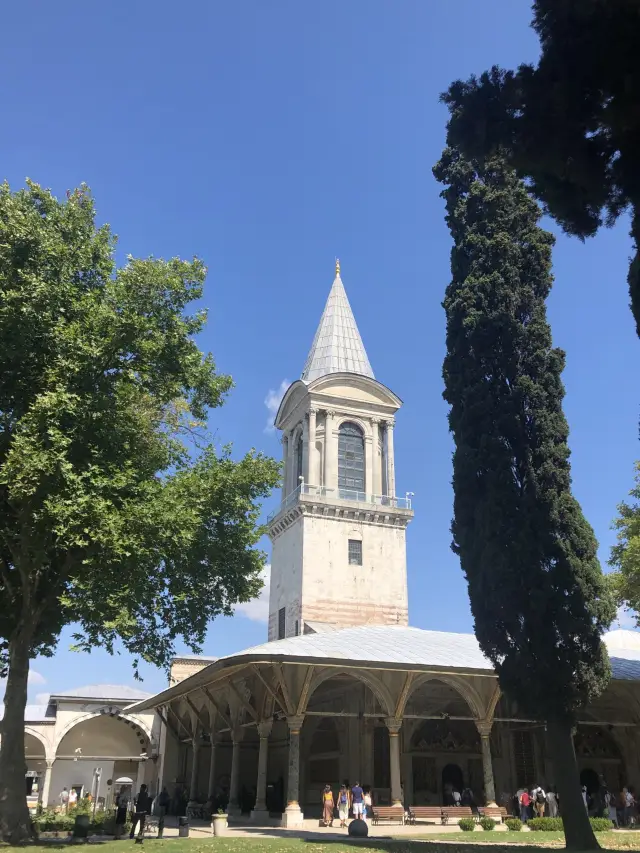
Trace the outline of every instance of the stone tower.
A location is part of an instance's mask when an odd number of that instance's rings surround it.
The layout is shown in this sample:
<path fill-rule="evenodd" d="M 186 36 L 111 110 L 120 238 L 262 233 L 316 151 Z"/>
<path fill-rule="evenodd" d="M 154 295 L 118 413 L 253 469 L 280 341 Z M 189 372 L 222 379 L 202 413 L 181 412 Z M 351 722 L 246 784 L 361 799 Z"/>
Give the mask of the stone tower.
<path fill-rule="evenodd" d="M 284 395 L 274 424 L 282 433 L 285 470 L 281 506 L 268 519 L 272 553 L 268 640 L 350 626 L 374 624 L 406 625 L 408 621 L 405 531 L 413 515 L 408 499 L 395 497 L 394 421 L 402 400 L 375 379 L 340 276 L 339 261 L 334 281 L 300 380 L 294 382 Z"/>

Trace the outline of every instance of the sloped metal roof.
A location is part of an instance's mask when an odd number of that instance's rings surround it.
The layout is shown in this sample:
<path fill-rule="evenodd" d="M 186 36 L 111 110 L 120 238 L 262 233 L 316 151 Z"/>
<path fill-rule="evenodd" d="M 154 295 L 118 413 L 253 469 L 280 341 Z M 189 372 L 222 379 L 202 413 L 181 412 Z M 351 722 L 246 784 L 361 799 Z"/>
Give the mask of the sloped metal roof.
<path fill-rule="evenodd" d="M 65 691 L 61 691 L 51 694 L 57 698 L 112 700 L 121 700 L 128 701 L 143 700 L 149 698 L 152 694 L 127 685 L 98 684 L 75 688 Z"/>
<path fill-rule="evenodd" d="M 337 263 L 335 278 L 300 379 L 307 383 L 329 374 L 343 372 L 353 373 L 375 378 L 344 287 L 340 275 L 339 263 Z"/>

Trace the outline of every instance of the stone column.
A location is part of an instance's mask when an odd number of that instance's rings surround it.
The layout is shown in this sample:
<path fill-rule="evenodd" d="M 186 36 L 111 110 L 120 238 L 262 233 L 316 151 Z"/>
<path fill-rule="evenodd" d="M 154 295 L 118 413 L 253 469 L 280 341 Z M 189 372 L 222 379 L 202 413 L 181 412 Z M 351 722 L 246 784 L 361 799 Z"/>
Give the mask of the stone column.
<path fill-rule="evenodd" d="M 199 755 L 200 742 L 198 737 L 196 736 L 192 738 L 192 761 L 191 776 L 189 792 L 189 803 L 198 803 L 197 795 Z"/>
<path fill-rule="evenodd" d="M 331 410 L 326 411 L 325 432 L 325 470 L 324 485 L 328 490 L 333 490 L 333 494 L 337 495 L 338 478 L 337 463 L 338 450 L 336 438 L 334 434 L 334 422 L 335 412 Z"/>
<path fill-rule="evenodd" d="M 256 802 L 250 818 L 252 822 L 262 822 L 269 818 L 269 814 L 266 803 L 266 795 L 268 764 L 268 748 L 269 738 L 272 728 L 272 720 L 265 720 L 259 723 L 257 727 L 260 739 L 259 746 L 258 768 L 256 790 Z"/>
<path fill-rule="evenodd" d="M 373 495 L 378 496 L 382 494 L 381 471 L 382 460 L 379 454 L 380 434 L 379 427 L 380 421 L 376 418 L 372 418 L 371 422 L 372 426 L 372 458 L 373 462 L 372 469 L 372 476 L 370 488 L 367 490 Z"/>
<path fill-rule="evenodd" d="M 400 732 L 402 725 L 402 721 L 395 718 L 388 718 L 384 720 L 389 732 L 390 744 L 390 771 L 391 793 L 391 801 L 393 806 L 402 805 L 401 784 L 400 751 Z"/>
<path fill-rule="evenodd" d="M 295 451 L 294 430 L 291 430 L 288 435 L 288 445 L 287 468 L 287 496 L 292 493 L 297 486 L 295 480 Z"/>
<path fill-rule="evenodd" d="M 302 467 L 301 473 L 305 483 L 309 483 L 309 456 L 310 452 L 309 437 L 309 416 L 307 412 L 304 417 L 303 422 L 303 432 L 302 436 L 303 442 Z M 299 480 L 295 485 L 296 489 L 300 485 Z"/>
<path fill-rule="evenodd" d="M 393 434 L 394 424 L 392 421 L 386 421 L 387 448 L 387 491 L 389 497 L 394 498 L 395 496 L 395 471 Z"/>
<path fill-rule="evenodd" d="M 287 476 L 288 478 L 288 469 L 287 465 L 288 461 L 288 455 L 289 439 L 287 434 L 283 433 L 281 440 L 283 448 L 283 465 L 282 478 L 283 476 L 282 485 L 282 501 L 286 498 L 288 491 Z"/>
<path fill-rule="evenodd" d="M 304 717 L 289 717 L 287 721 L 289 728 L 289 747 L 287 793 L 287 805 L 282 820 L 282 827 L 301 827 L 303 823 L 303 814 L 300 808 L 299 801 L 300 751 L 300 733 Z"/>
<path fill-rule="evenodd" d="M 232 755 L 230 781 L 230 787 L 228 809 L 229 816 L 239 816 L 241 813 L 239 798 L 240 792 L 240 744 L 244 735 L 244 729 L 237 727 L 231 732 L 232 742 Z"/>
<path fill-rule="evenodd" d="M 46 809 L 48 805 L 51 780 L 52 774 L 52 770 L 55 759 L 46 759 L 46 768 L 42 785 L 41 802 L 43 808 Z"/>
<path fill-rule="evenodd" d="M 480 735 L 481 740 L 483 771 L 483 776 L 485 795 L 487 805 L 495 806 L 495 790 L 490 741 L 490 735 L 492 726 L 492 722 L 476 721 L 476 726 Z"/>
<path fill-rule="evenodd" d="M 211 747 L 209 771 L 208 786 L 208 801 L 214 802 L 215 794 L 215 784 L 216 762 L 216 749 L 215 734 L 212 730 L 210 733 L 210 743 Z"/>
<path fill-rule="evenodd" d="M 310 407 L 308 415 L 308 448 L 307 467 L 305 471 L 305 475 L 306 481 L 312 485 L 316 486 L 320 484 L 318 474 L 317 467 L 316 430 L 316 418 L 317 410 Z"/>

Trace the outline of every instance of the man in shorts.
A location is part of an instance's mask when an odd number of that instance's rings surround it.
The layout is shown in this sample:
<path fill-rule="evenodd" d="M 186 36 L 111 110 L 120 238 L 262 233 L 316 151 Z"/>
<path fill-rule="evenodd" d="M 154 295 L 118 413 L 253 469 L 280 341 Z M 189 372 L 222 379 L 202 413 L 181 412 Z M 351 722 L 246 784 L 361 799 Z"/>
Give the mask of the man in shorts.
<path fill-rule="evenodd" d="M 363 819 L 364 799 L 364 792 L 359 782 L 356 782 L 351 791 L 352 799 L 352 803 L 354 819 Z"/>

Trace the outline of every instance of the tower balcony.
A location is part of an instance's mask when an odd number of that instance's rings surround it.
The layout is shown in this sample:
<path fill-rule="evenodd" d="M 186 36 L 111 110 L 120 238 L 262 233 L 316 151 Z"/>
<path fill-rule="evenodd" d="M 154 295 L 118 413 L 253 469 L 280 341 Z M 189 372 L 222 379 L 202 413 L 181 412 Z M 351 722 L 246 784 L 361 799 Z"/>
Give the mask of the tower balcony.
<path fill-rule="evenodd" d="M 302 483 L 284 499 L 281 503 L 267 518 L 267 524 L 271 524 L 278 516 L 300 503 L 316 504 L 329 506 L 342 505 L 348 505 L 350 509 L 370 512 L 378 508 L 383 512 L 388 511 L 409 517 L 413 517 L 412 502 L 412 493 L 407 493 L 405 497 L 398 497 L 386 495 L 373 495 L 362 491 L 343 488 L 332 488 Z"/>

